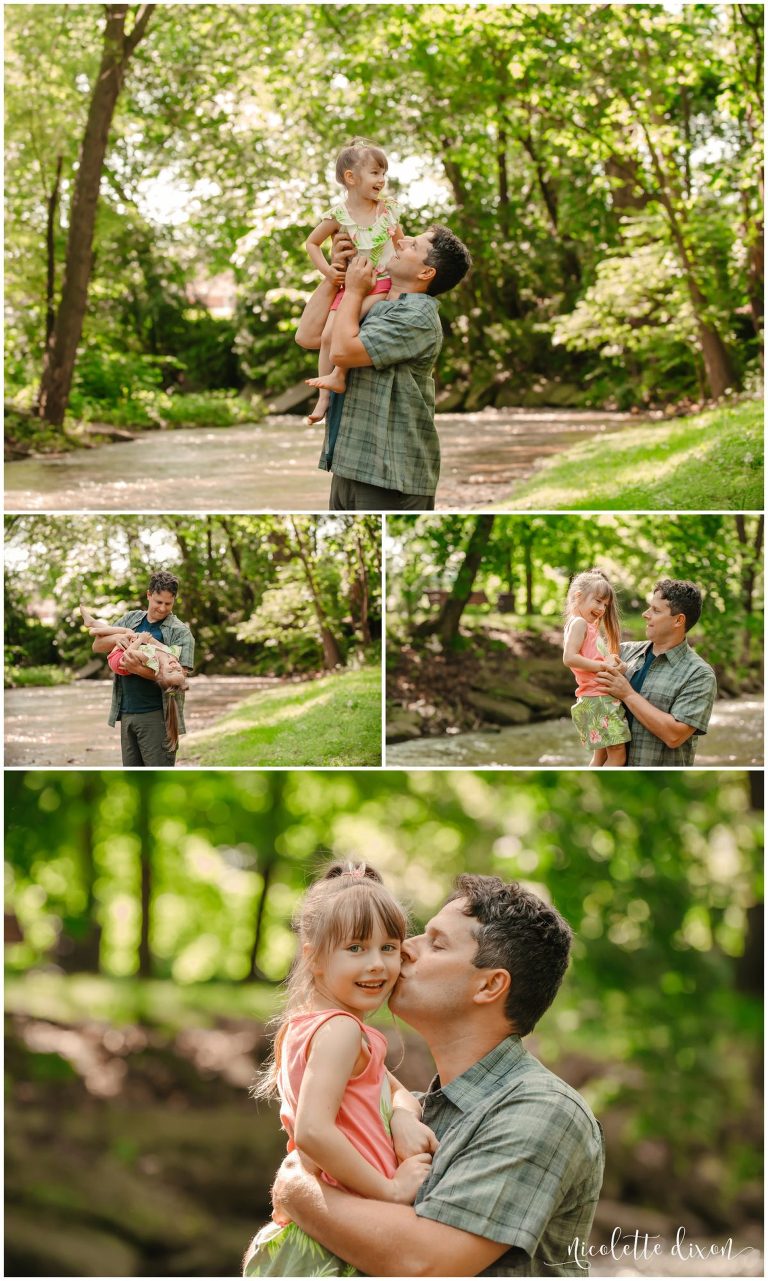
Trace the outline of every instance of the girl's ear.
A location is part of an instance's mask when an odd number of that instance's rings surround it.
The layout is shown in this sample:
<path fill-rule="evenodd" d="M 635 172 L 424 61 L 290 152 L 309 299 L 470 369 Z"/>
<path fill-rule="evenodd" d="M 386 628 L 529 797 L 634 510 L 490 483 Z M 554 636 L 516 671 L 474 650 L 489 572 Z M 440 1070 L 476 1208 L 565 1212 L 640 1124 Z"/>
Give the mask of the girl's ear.
<path fill-rule="evenodd" d="M 309 943 L 305 942 L 302 946 L 302 955 L 305 963 L 313 975 L 317 975 L 320 971 L 320 967 L 317 961 L 317 955 L 315 951 Z"/>

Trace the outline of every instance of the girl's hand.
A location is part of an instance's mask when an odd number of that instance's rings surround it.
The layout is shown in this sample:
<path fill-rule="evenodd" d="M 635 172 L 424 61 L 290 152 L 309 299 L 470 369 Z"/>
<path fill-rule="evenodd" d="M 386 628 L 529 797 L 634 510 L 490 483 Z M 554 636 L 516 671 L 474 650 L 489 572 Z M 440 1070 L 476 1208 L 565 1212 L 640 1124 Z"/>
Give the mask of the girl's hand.
<path fill-rule="evenodd" d="M 411 1157 L 423 1153 L 435 1153 L 439 1144 L 433 1131 L 406 1108 L 395 1108 L 391 1121 L 391 1129 L 393 1144 L 398 1161 L 402 1163 Z"/>
<path fill-rule="evenodd" d="M 115 642 L 116 646 L 124 650 L 136 640 L 138 634 L 133 631 L 130 631 L 118 637 Z"/>
<path fill-rule="evenodd" d="M 324 272 L 325 276 L 337 286 L 343 286 L 345 282 L 346 271 L 346 267 L 335 264 L 330 264 Z"/>
<path fill-rule="evenodd" d="M 413 1203 L 419 1188 L 426 1178 L 430 1169 L 432 1157 L 426 1153 L 421 1153 L 406 1159 L 399 1167 L 396 1173 L 390 1181 L 391 1194 L 388 1199 L 396 1203 L 409 1205 Z"/>

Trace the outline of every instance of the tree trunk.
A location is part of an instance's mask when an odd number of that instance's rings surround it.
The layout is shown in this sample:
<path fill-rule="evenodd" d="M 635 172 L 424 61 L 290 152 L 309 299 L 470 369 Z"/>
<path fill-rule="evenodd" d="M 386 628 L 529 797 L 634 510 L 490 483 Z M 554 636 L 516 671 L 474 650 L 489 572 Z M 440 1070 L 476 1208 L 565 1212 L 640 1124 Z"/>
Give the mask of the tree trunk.
<path fill-rule="evenodd" d="M 429 620 L 418 629 L 419 634 L 437 634 L 444 649 L 449 647 L 458 634 L 460 620 L 469 599 L 474 581 L 486 551 L 495 519 L 494 515 L 482 515 L 477 517 L 475 525 L 470 536 L 464 558 L 458 572 L 450 594 L 443 604 L 438 615 L 434 621 Z"/>
<path fill-rule="evenodd" d="M 153 783 L 152 777 L 139 772 L 135 777 L 134 785 L 137 789 L 137 833 L 139 840 L 140 882 L 140 936 L 138 950 L 138 973 L 141 978 L 151 977 L 152 970 L 150 942 L 152 902 L 151 851 L 150 802 Z"/>
<path fill-rule="evenodd" d="M 670 191 L 669 183 L 647 127 L 642 126 L 658 187 L 657 197 L 666 215 L 672 238 L 683 268 L 689 295 L 693 308 L 709 391 L 714 400 L 721 398 L 729 388 L 738 388 L 738 382 L 725 344 L 717 328 L 710 318 L 707 300 L 698 282 L 694 266 Z"/>
<path fill-rule="evenodd" d="M 61 426 L 66 411 L 86 309 L 88 288 L 92 267 L 94 230 L 101 178 L 112 119 L 130 57 L 145 32 L 154 5 L 140 5 L 130 36 L 124 31 L 129 5 L 106 5 L 106 21 L 101 62 L 91 98 L 85 131 L 80 151 L 69 221 L 69 231 L 61 296 L 53 327 L 47 342 L 38 399 L 38 416 L 51 425 Z"/>
<path fill-rule="evenodd" d="M 736 985 L 738 991 L 761 997 L 763 989 L 764 933 L 764 913 L 762 901 L 748 906 L 746 910 L 746 926 L 743 955 L 736 961 Z M 764 776 L 762 771 L 749 771 L 748 776 L 750 810 L 757 820 L 757 815 L 762 815 L 764 808 Z"/>
<path fill-rule="evenodd" d="M 533 597 L 533 570 L 532 547 L 532 539 L 526 538 L 524 545 L 524 558 L 525 592 L 526 596 L 525 607 L 525 612 L 526 616 L 530 616 L 534 614 Z"/>
<path fill-rule="evenodd" d="M 47 268 L 46 275 L 46 319 L 45 344 L 47 349 L 55 325 L 55 239 L 56 213 L 58 204 L 63 157 L 58 155 L 54 183 L 47 200 L 46 245 Z"/>
<path fill-rule="evenodd" d="M 359 628 L 364 647 L 370 645 L 372 641 L 369 618 L 369 586 L 367 569 L 359 532 L 356 526 L 355 537 L 357 561 L 358 602 Z"/>
<path fill-rule="evenodd" d="M 241 552 L 230 522 L 226 516 L 219 515 L 219 521 L 225 533 L 231 557 L 237 573 L 245 608 L 252 613 L 255 605 L 255 595 L 252 585 L 243 572 Z"/>
<path fill-rule="evenodd" d="M 329 670 L 342 665 L 344 661 L 336 639 L 328 626 L 327 617 L 320 598 L 314 579 L 307 551 L 301 534 L 295 520 L 291 517 L 291 523 L 297 543 L 299 556 L 312 597 L 321 637 L 325 668 Z"/>
<path fill-rule="evenodd" d="M 764 515 L 758 517 L 755 533 L 751 545 L 746 525 L 746 520 L 743 514 L 737 514 L 735 519 L 738 539 L 741 546 L 743 556 L 741 573 L 742 607 L 748 621 L 752 613 L 754 591 L 758 569 L 761 558 L 764 527 Z M 747 620 L 743 634 L 742 660 L 747 666 L 751 661 L 751 632 Z"/>

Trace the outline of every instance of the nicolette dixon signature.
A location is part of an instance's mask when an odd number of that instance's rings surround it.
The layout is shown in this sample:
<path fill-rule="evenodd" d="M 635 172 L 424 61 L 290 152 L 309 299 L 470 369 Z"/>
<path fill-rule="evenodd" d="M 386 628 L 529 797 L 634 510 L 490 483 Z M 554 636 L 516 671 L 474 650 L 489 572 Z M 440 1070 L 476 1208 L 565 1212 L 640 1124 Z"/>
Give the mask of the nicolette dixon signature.
<path fill-rule="evenodd" d="M 638 1230 L 625 1234 L 620 1227 L 614 1228 L 609 1243 L 596 1246 L 588 1244 L 577 1237 L 569 1246 L 567 1259 L 547 1266 L 562 1266 L 568 1263 L 573 1263 L 587 1271 L 591 1259 L 609 1257 L 616 1261 L 630 1259 L 637 1261 L 655 1259 L 668 1252 L 674 1257 L 687 1261 L 698 1261 L 717 1257 L 729 1259 L 753 1252 L 753 1246 L 734 1250 L 732 1237 L 721 1243 L 686 1241 L 686 1229 L 680 1225 L 671 1247 L 657 1234 L 644 1233 Z"/>

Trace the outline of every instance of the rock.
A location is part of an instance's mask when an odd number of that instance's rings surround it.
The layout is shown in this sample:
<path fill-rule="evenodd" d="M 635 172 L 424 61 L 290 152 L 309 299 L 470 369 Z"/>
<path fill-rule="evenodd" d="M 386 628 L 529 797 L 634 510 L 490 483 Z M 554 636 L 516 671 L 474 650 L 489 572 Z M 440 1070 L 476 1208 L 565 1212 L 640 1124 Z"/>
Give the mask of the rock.
<path fill-rule="evenodd" d="M 307 386 L 304 382 L 300 382 L 287 389 L 268 403 L 267 408 L 268 413 L 279 414 L 287 413 L 303 405 L 312 399 L 317 397 L 317 389 Z"/>
<path fill-rule="evenodd" d="M 446 413 L 457 412 L 463 408 L 468 389 L 464 386 L 455 386 L 447 387 L 439 392 L 436 397 L 436 410 L 440 413 Z"/>
<path fill-rule="evenodd" d="M 423 719 L 418 713 L 399 706 L 387 711 L 386 738 L 387 743 L 395 743 L 413 740 L 422 737 L 424 730 Z"/>
<path fill-rule="evenodd" d="M 484 672 L 472 683 L 471 688 L 491 695 L 503 701 L 512 700 L 521 703 L 535 712 L 557 712 L 559 708 L 559 701 L 555 694 L 534 685 L 520 677 L 504 677 L 498 673 Z"/>
<path fill-rule="evenodd" d="M 466 701 L 487 720 L 500 725 L 512 725 L 528 723 L 532 719 L 530 708 L 521 702 L 508 699 L 501 699 L 491 694 L 487 694 L 474 690 L 469 690 L 466 696 Z"/>

